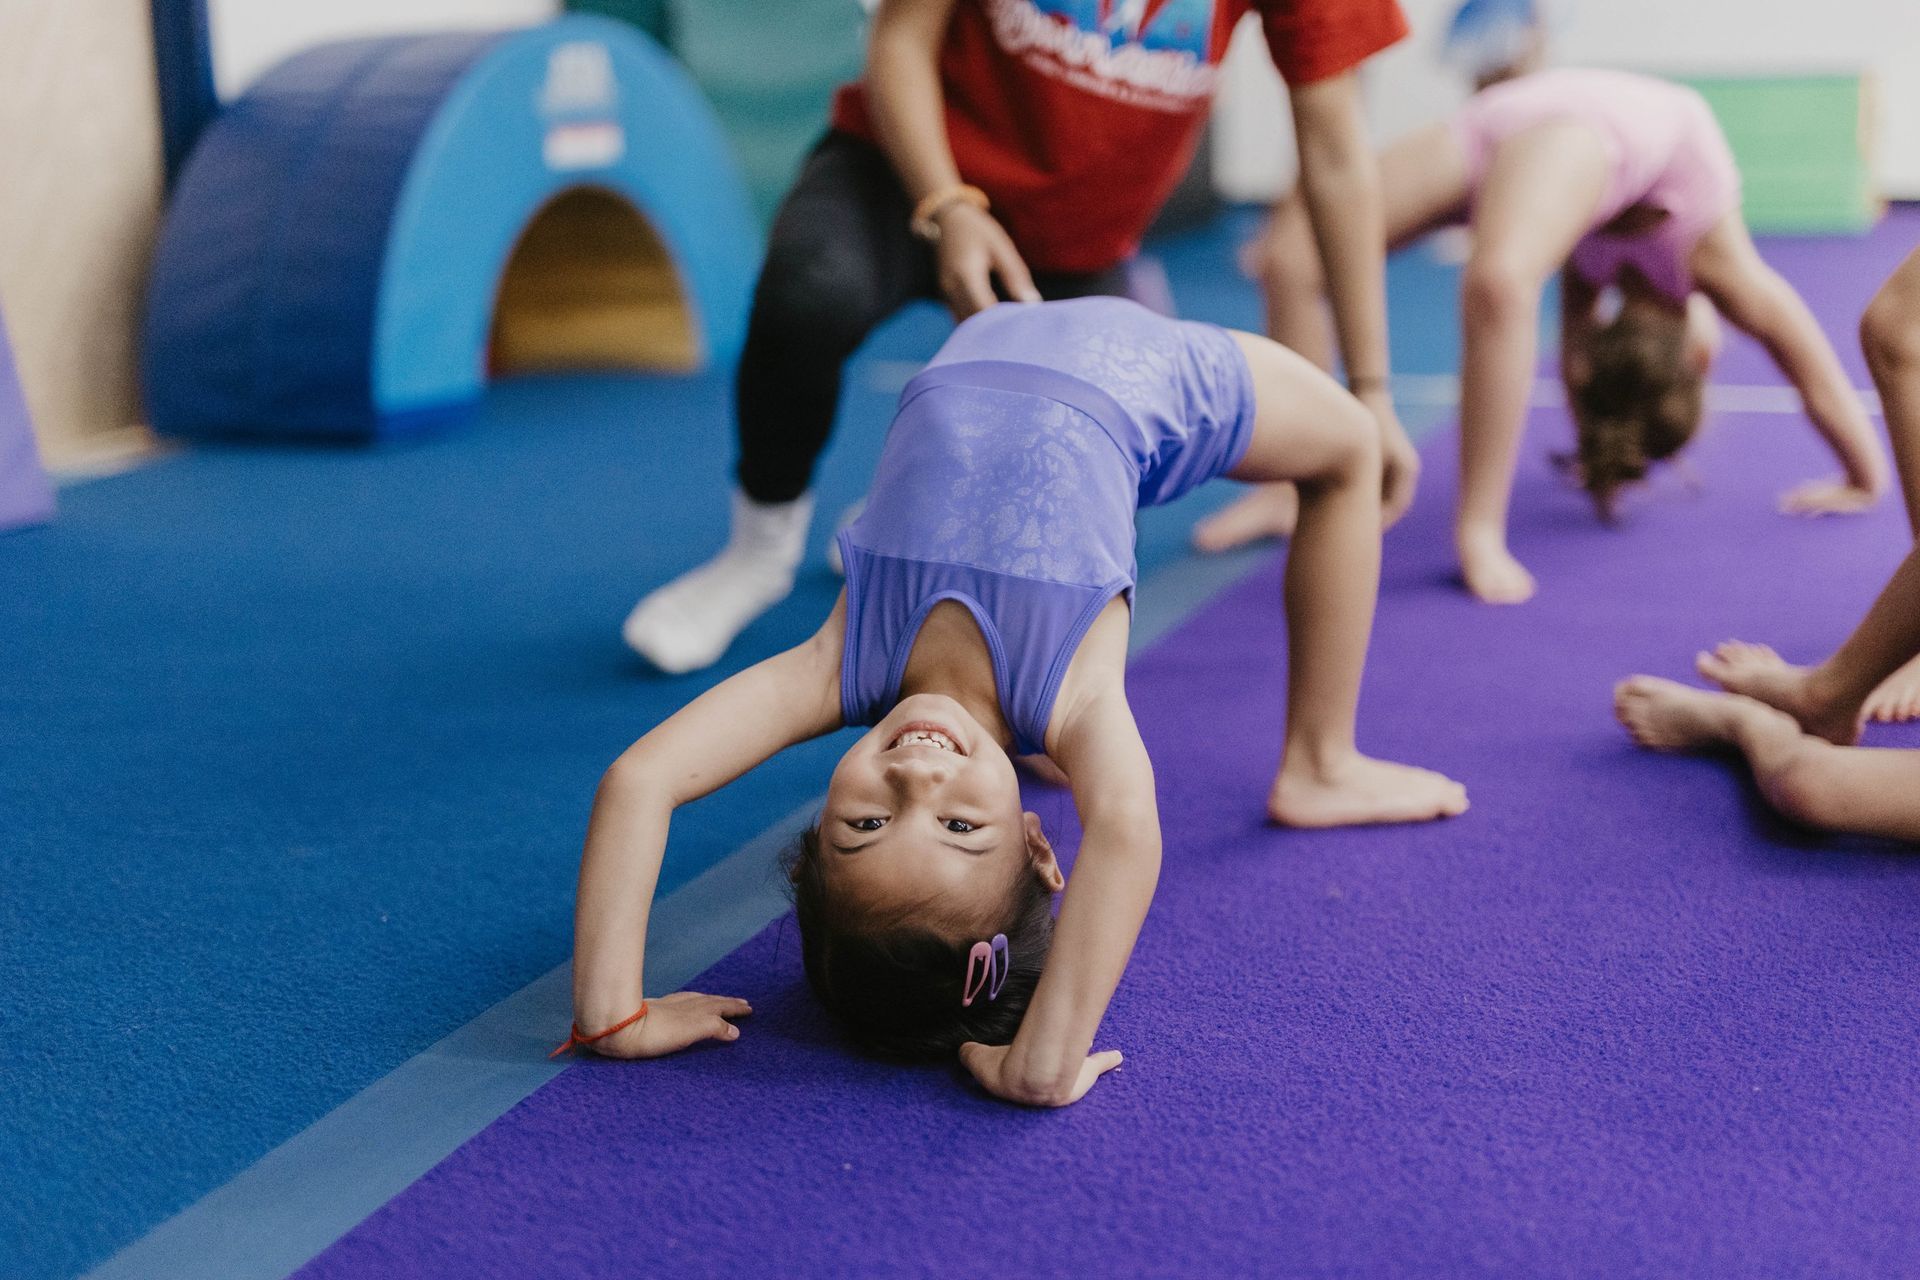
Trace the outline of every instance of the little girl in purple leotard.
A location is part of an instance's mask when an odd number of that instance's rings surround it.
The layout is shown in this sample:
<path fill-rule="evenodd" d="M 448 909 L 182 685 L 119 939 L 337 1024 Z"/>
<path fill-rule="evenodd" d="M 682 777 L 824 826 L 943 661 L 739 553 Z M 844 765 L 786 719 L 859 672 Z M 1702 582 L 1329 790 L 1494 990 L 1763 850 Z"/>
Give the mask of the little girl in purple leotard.
<path fill-rule="evenodd" d="M 1292 666 L 1286 727 L 1273 744 L 1232 743 L 1233 751 L 1275 749 L 1281 761 L 1265 806 L 1271 820 L 1301 827 L 1426 820 L 1464 811 L 1464 789 L 1433 772 L 1362 757 L 1354 745 L 1354 715 L 1378 578 L 1381 450 L 1371 415 L 1323 373 L 1267 339 L 1160 317 L 1127 301 L 1093 300 L 999 306 L 966 321 L 903 396 L 863 516 L 840 536 L 848 586 L 823 627 L 808 641 L 732 677 L 647 734 L 616 761 L 601 784 L 587 841 L 576 913 L 574 1044 L 623 1059 L 659 1056 L 703 1039 L 734 1039 L 745 1002 L 688 992 L 645 1000 L 642 969 L 646 921 L 673 808 L 718 788 L 785 747 L 849 725 L 871 726 L 834 769 L 819 820 L 790 860 L 807 977 L 829 1011 L 864 1047 L 895 1056 L 958 1054 L 985 1089 L 1015 1102 L 1059 1106 L 1078 1099 L 1120 1056 L 1091 1049 L 1153 893 L 1162 851 L 1151 766 L 1128 707 L 1123 680 L 1134 578 L 1134 513 L 1219 475 L 1298 482 L 1303 500 L 1284 590 Z M 1022 812 L 1013 754 L 1044 755 L 1068 780 L 1084 834 L 1070 888 L 1035 814 Z M 1066 887 L 1057 926 L 1051 900 Z"/>

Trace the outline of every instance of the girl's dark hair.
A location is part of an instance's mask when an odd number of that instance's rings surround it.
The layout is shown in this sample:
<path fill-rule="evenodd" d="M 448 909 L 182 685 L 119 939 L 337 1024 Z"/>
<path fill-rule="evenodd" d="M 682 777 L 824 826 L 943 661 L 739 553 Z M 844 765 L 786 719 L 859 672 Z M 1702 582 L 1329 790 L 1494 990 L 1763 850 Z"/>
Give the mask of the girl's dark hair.
<path fill-rule="evenodd" d="M 1597 505 L 1602 519 L 1611 521 L 1619 489 L 1643 478 L 1654 462 L 1671 458 L 1692 440 L 1703 417 L 1704 375 L 1685 360 L 1685 319 L 1630 307 L 1591 335 L 1585 348 L 1585 376 L 1577 382 L 1569 370 L 1565 385 L 1578 436 L 1576 455 L 1566 461 Z"/>
<path fill-rule="evenodd" d="M 825 886 L 819 829 L 806 830 L 788 858 L 786 867 L 799 925 L 804 969 L 813 992 L 859 1047 L 881 1056 L 905 1060 L 950 1057 L 967 1041 L 1004 1045 L 1013 1039 L 1039 979 L 1053 935 L 1052 894 L 1023 861 L 1009 889 L 997 924 L 985 932 L 1007 935 L 1010 969 L 997 999 L 989 1001 L 983 992 L 968 1008 L 961 1005 L 971 942 L 950 942 L 927 927 L 922 916 L 910 922 L 904 913 L 857 913 Z"/>

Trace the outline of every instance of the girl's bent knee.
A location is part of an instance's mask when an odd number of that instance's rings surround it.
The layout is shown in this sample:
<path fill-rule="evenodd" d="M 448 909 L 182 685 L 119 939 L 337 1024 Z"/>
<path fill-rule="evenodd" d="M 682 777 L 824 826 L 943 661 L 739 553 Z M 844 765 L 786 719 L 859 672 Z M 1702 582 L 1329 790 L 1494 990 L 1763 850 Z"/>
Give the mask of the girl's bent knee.
<path fill-rule="evenodd" d="M 1839 823 L 1840 798 L 1833 774 L 1831 755 L 1840 748 L 1808 742 L 1757 779 L 1762 793 L 1773 808 L 1783 817 L 1801 826 L 1818 829 L 1831 829 Z"/>
<path fill-rule="evenodd" d="M 1860 338 L 1863 350 L 1872 366 L 1877 369 L 1920 369 L 1920 281 L 1910 282 L 1898 276 L 1882 287 L 1867 307 L 1861 321 Z"/>
<path fill-rule="evenodd" d="M 1464 269 L 1461 282 L 1462 313 L 1469 325 L 1527 320 L 1536 304 L 1540 283 L 1524 267 L 1493 254 L 1486 254 L 1473 257 Z"/>
<path fill-rule="evenodd" d="M 1339 425 L 1340 448 L 1334 469 L 1339 481 L 1378 488 L 1383 467 L 1383 448 L 1379 427 L 1372 414 L 1357 400 L 1347 396 L 1343 402 Z"/>

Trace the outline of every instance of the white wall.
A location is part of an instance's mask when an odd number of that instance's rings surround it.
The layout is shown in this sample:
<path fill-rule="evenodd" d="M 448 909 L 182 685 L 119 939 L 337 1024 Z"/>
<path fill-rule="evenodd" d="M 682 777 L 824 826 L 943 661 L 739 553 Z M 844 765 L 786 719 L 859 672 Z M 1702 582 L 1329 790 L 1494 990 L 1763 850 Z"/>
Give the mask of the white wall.
<path fill-rule="evenodd" d="M 136 382 L 137 337 L 146 273 L 161 197 L 160 141 L 148 0 L 87 0 L 83 3 L 10 3 L 0 0 L 0 296 L 42 453 L 49 465 L 62 470 L 96 458 L 103 447 L 119 447 L 141 414 Z"/>
<path fill-rule="evenodd" d="M 222 98 L 231 100 L 274 64 L 302 48 L 328 40 L 409 31 L 455 28 L 498 28 L 533 24 L 557 15 L 559 0 L 329 0 L 324 4 L 275 0 L 209 0 L 217 84 Z"/>
<path fill-rule="evenodd" d="M 1883 186 L 1895 198 L 1920 199 L 1920 0 L 1575 0 L 1561 0 L 1550 49 L 1551 60 L 1564 64 L 1613 66 L 1677 74 L 1780 74 L 1866 68 L 1874 74 L 1880 96 L 1878 148 Z M 1371 123 L 1382 141 L 1443 116 L 1465 93 L 1464 83 L 1438 60 L 1439 40 L 1458 0 L 1400 0 L 1414 29 L 1411 38 L 1368 63 L 1365 74 Z M 1291 180 L 1290 146 L 1274 148 L 1270 103 L 1278 94 L 1270 68 L 1258 57 L 1231 60 L 1216 125 L 1217 155 L 1227 193 L 1237 198 L 1263 197 Z"/>

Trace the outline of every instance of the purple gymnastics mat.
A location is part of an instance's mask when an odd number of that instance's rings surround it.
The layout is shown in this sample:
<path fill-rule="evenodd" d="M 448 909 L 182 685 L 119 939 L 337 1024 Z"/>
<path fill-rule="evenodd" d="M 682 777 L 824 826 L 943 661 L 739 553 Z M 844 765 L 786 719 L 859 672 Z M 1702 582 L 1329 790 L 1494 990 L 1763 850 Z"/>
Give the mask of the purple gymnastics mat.
<path fill-rule="evenodd" d="M 1770 640 L 1798 658 L 1822 653 L 1855 621 L 1907 545 L 1900 512 L 1807 524 L 1772 514 L 1776 491 L 1829 465 L 1797 417 L 1721 417 L 1695 453 L 1698 489 L 1668 474 L 1607 529 L 1545 462 L 1567 427 L 1541 413 L 1518 488 L 1514 545 L 1544 583 L 1534 604 L 1506 611 L 1472 604 L 1453 583 L 1447 543 L 1452 441 L 1438 442 L 1416 513 L 1394 534 L 1364 704 L 1363 746 L 1451 771 L 1471 786 L 1472 812 L 1444 825 L 1314 834 L 1274 830 L 1260 820 L 1282 720 L 1284 662 L 1277 563 L 1258 571 L 1137 660 L 1130 687 L 1158 771 L 1167 847 L 1160 892 L 1098 1043 L 1129 1055 L 1079 1106 L 1027 1112 L 984 1098 L 949 1067 L 905 1069 L 862 1061 L 839 1046 L 805 993 L 791 921 L 770 926 L 695 984 L 755 1003 L 741 1041 L 647 1064 L 580 1063 L 531 1096 L 308 1266 L 304 1276 L 1356 1276 L 1889 1275 L 1920 1259 L 1920 858 L 1896 848 L 1798 833 L 1772 820 L 1728 761 L 1657 756 L 1634 749 L 1610 718 L 1610 685 L 1635 669 L 1682 676 L 1697 646 L 1731 635 Z M 1032 802 L 1071 840 L 1070 805 L 1044 790 Z M 1920 733 L 1899 730 L 1874 740 L 1920 747 Z"/>

